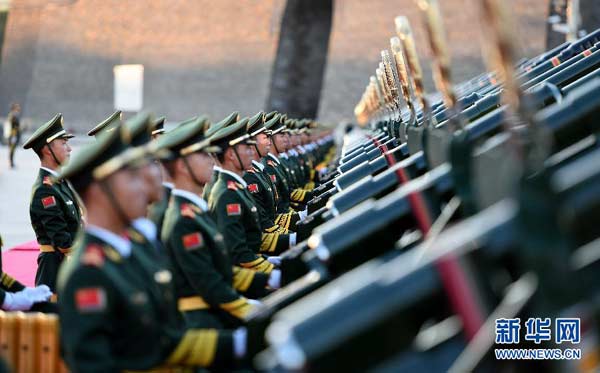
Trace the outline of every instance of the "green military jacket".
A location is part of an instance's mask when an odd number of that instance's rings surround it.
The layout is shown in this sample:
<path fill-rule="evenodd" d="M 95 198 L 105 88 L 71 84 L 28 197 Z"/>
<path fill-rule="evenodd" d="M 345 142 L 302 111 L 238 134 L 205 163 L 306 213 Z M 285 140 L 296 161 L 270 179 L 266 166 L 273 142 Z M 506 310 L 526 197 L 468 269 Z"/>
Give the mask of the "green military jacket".
<path fill-rule="evenodd" d="M 262 164 L 253 164 L 252 168 L 244 173 L 243 177 L 247 184 L 247 190 L 249 191 L 253 198 L 259 211 L 260 219 L 263 230 L 272 226 L 273 226 L 276 215 L 276 201 L 277 191 L 274 187 L 269 177 L 262 172 Z"/>
<path fill-rule="evenodd" d="M 40 245 L 48 245 L 52 246 L 56 249 L 67 249 L 71 247 L 78 231 L 81 226 L 81 209 L 78 204 L 75 192 L 71 189 L 66 181 L 56 182 L 52 180 L 52 174 L 44 169 L 40 169 L 38 176 L 33 186 L 30 203 L 30 218 L 37 240 Z"/>
<path fill-rule="evenodd" d="M 294 186 L 290 193 L 290 199 L 292 203 L 301 205 L 299 206 L 294 205 L 293 207 L 298 207 L 302 208 L 302 206 L 312 199 L 312 191 L 306 190 L 304 188 L 305 182 L 303 178 L 303 172 L 301 168 L 299 159 L 295 150 L 293 150 L 291 155 L 286 154 L 281 158 L 282 164 L 287 165 L 288 175 L 293 182 L 289 183 Z"/>
<path fill-rule="evenodd" d="M 174 265 L 174 278 L 177 298 L 181 298 L 193 296 L 200 296 L 213 310 L 220 311 L 238 319 L 243 319 L 250 307 L 240 293 L 252 298 L 258 298 L 267 294 L 266 290 L 268 275 L 254 271 L 233 266 L 222 236 L 208 212 L 208 207 L 205 201 L 189 192 L 175 189 L 172 195 L 172 202 L 167 210 L 163 232 L 162 240 Z"/>
<path fill-rule="evenodd" d="M 225 243 L 228 249 L 234 264 L 245 268 L 249 268 L 268 273 L 272 271 L 273 267 L 260 252 L 262 240 L 262 230 L 260 224 L 258 209 L 254 204 L 252 197 L 246 189 L 245 182 L 238 176 L 226 170 L 220 170 L 218 177 L 212 189 L 208 203 L 210 211 L 216 221 L 219 231 L 223 234 Z"/>
<path fill-rule="evenodd" d="M 287 153 L 281 153 L 278 158 L 287 178 L 289 186 L 291 191 L 299 187 L 299 183 L 296 176 L 296 171 L 295 166 Z"/>
<path fill-rule="evenodd" d="M 265 167 L 264 171 L 276 187 L 279 198 L 279 202 L 277 206 L 277 213 L 288 213 L 290 208 L 290 186 L 284 168 L 280 163 L 280 160 L 272 154 L 269 154 L 260 161 Z"/>
<path fill-rule="evenodd" d="M 163 196 L 161 200 L 152 204 L 149 208 L 148 213 L 148 218 L 156 225 L 157 231 L 157 237 L 161 238 L 162 227 L 165 215 L 169 202 L 173 185 L 169 183 L 163 183 Z"/>
<path fill-rule="evenodd" d="M 162 365 L 197 367 L 226 366 L 232 359 L 232 334 L 209 329 L 184 329 L 173 297 L 174 289 L 170 270 L 161 264 L 140 237 L 134 244 L 124 238 L 95 227 L 88 227 L 78 240 L 72 257 L 62 268 L 58 280 L 61 338 L 65 359 L 71 371 L 82 372 L 115 372 L 125 370 L 143 370 Z"/>

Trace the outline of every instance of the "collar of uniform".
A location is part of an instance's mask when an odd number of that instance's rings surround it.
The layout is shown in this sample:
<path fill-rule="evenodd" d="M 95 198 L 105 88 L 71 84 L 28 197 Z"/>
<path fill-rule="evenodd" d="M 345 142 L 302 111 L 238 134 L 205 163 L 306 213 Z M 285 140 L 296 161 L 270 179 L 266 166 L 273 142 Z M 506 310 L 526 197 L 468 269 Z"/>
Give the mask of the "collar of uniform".
<path fill-rule="evenodd" d="M 213 170 L 218 172 L 222 170 L 223 169 L 219 166 L 215 165 L 213 165 Z"/>
<path fill-rule="evenodd" d="M 322 139 L 318 139 L 317 142 L 318 145 L 323 145 L 325 142 L 326 141 Z"/>
<path fill-rule="evenodd" d="M 287 160 L 289 157 L 287 153 L 280 153 L 279 156 Z"/>
<path fill-rule="evenodd" d="M 142 234 L 150 241 L 155 241 L 157 238 L 157 229 L 155 224 L 150 220 L 144 217 L 136 219 L 132 222 L 132 227 Z"/>
<path fill-rule="evenodd" d="M 278 157 L 269 152 L 268 154 L 268 158 L 269 157 L 273 160 L 278 164 L 279 164 L 282 162 L 277 158 Z"/>
<path fill-rule="evenodd" d="M 122 257 L 129 257 L 131 253 L 131 245 L 130 241 L 118 235 L 103 228 L 91 225 L 86 225 L 86 233 L 90 234 L 104 241 L 118 251 Z"/>
<path fill-rule="evenodd" d="M 306 153 L 306 147 L 302 145 L 298 145 L 297 149 L 299 149 L 296 151 L 302 154 Z"/>
<path fill-rule="evenodd" d="M 204 199 L 197 195 L 191 192 L 184 190 L 175 188 L 172 192 L 172 195 L 178 196 L 186 199 L 193 203 L 202 209 L 202 211 L 207 212 L 208 210 L 208 205 L 206 201 Z"/>
<path fill-rule="evenodd" d="M 243 178 L 233 172 L 230 171 L 225 169 L 220 169 L 219 172 L 229 175 L 235 179 L 236 181 L 242 185 L 244 189 L 247 188 L 247 184 L 244 180 Z"/>
<path fill-rule="evenodd" d="M 252 163 L 255 167 L 259 169 L 261 172 L 264 171 L 265 166 L 259 162 L 258 162 L 254 160 L 253 159 Z"/>
<path fill-rule="evenodd" d="M 45 167 L 41 166 L 40 168 L 43 170 L 44 170 L 51 174 L 52 176 L 57 177 L 60 175 L 55 171 Z"/>
<path fill-rule="evenodd" d="M 163 182 L 162 185 L 166 188 L 170 189 L 170 190 L 174 189 L 174 184 L 169 182 Z"/>

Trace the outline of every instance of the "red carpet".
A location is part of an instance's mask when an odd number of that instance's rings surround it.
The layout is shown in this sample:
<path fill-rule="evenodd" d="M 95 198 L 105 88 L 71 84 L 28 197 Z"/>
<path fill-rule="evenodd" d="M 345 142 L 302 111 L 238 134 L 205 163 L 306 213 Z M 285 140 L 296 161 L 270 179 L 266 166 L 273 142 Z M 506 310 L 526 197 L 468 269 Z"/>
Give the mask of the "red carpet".
<path fill-rule="evenodd" d="M 2 252 L 2 270 L 20 282 L 27 286 L 34 286 L 35 282 L 35 276 L 37 268 L 37 259 L 39 252 L 39 244 L 35 241 L 31 241 L 16 246 L 7 251 Z"/>

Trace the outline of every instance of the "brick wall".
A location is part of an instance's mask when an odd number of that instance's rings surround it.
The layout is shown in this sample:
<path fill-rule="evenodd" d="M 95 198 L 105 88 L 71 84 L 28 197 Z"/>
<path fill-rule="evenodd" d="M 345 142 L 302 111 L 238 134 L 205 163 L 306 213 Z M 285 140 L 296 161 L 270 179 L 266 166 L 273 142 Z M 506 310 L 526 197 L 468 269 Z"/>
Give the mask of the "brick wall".
<path fill-rule="evenodd" d="M 279 18 L 285 4 L 284 0 L 53 0 L 13 0 L 8 22 L 0 72 L 0 114 L 7 110 L 10 101 L 23 103 L 24 114 L 37 124 L 48 119 L 56 112 L 63 112 L 67 126 L 78 131 L 86 130 L 109 114 L 113 106 L 113 68 L 115 64 L 140 63 L 145 65 L 144 106 L 174 122 L 201 113 L 217 121 L 235 109 L 248 116 L 263 108 L 266 99 L 272 60 L 276 49 Z M 388 46 L 389 37 L 394 34 L 393 17 L 400 14 L 409 16 L 421 45 L 423 38 L 419 15 L 413 0 L 337 0 L 329 58 L 320 110 L 321 120 L 334 121 L 352 118 L 352 111 L 378 61 L 380 50 Z M 483 70 L 479 49 L 477 20 L 468 6 L 473 0 L 441 0 L 453 56 L 455 80 L 463 79 Z M 545 0 L 509 0 L 522 35 L 523 55 L 531 56 L 542 51 L 544 38 Z M 422 63 L 427 67 L 428 50 L 421 48 Z"/>

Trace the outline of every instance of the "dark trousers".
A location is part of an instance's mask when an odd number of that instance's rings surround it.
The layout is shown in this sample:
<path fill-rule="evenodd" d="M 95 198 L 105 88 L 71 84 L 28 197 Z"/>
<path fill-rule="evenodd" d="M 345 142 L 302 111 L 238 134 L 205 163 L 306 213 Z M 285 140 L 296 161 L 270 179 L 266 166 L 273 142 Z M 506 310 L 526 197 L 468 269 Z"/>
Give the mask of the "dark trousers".
<path fill-rule="evenodd" d="M 65 257 L 61 252 L 41 252 L 38 257 L 37 262 L 38 266 L 35 281 L 36 286 L 44 284 L 48 286 L 53 293 L 56 293 L 56 281 L 59 269 Z"/>
<path fill-rule="evenodd" d="M 10 166 L 13 167 L 15 166 L 14 159 L 14 155 L 20 139 L 20 134 L 15 134 L 17 135 L 11 135 L 8 140 L 9 152 L 9 156 Z"/>

